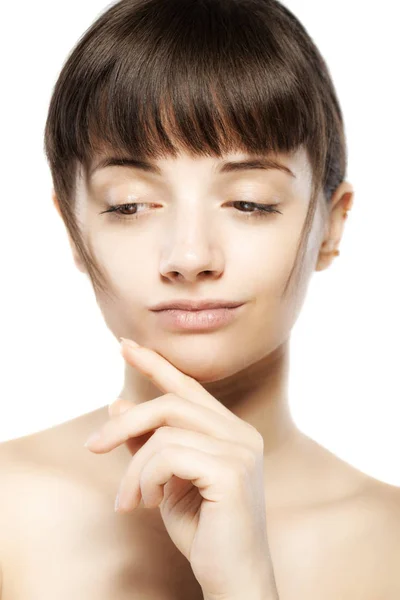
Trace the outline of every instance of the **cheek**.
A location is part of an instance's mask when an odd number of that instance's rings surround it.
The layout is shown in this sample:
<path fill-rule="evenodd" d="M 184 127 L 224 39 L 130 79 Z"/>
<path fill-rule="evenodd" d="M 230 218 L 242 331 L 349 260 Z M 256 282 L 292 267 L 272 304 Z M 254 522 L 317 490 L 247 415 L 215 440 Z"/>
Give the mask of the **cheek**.
<path fill-rule="evenodd" d="M 289 228 L 266 229 L 262 232 L 257 232 L 257 236 L 253 236 L 250 242 L 244 243 L 240 246 L 235 244 L 234 255 L 230 266 L 254 291 L 256 295 L 268 297 L 278 293 L 280 289 L 285 283 L 294 262 L 296 251 L 296 240 L 294 232 Z"/>
<path fill-rule="evenodd" d="M 122 236 L 117 236 L 110 231 L 108 232 L 100 231 L 97 235 L 92 233 L 92 238 L 91 242 L 94 254 L 112 287 L 121 298 L 130 297 L 138 287 L 138 282 L 142 286 L 146 286 L 146 281 L 151 279 L 151 272 L 154 268 L 154 251 L 148 251 L 143 247 L 143 243 L 139 237 L 134 241 L 132 233 L 130 237 Z"/>
<path fill-rule="evenodd" d="M 294 261 L 299 230 L 298 218 L 286 212 L 285 216 L 268 224 L 242 227 L 238 227 L 236 231 L 223 231 L 219 239 L 224 257 L 225 277 L 227 281 L 242 281 L 248 291 L 248 295 L 259 296 L 268 296 L 276 294 L 285 283 Z M 90 233 L 90 242 L 96 257 L 113 289 L 122 301 L 133 302 L 135 297 L 143 297 L 137 289 L 153 290 L 159 267 L 160 249 L 154 242 L 154 235 L 149 236 L 138 227 L 111 224 L 107 227 L 92 227 Z"/>
<path fill-rule="evenodd" d="M 264 239 L 259 239 L 256 244 L 246 248 L 238 257 L 240 261 L 243 285 L 247 293 L 253 296 L 254 300 L 253 310 L 249 314 L 249 320 L 246 326 L 247 343 L 253 348 L 255 353 L 271 352 L 290 336 L 290 332 L 297 318 L 299 307 L 304 299 L 305 287 L 300 283 L 300 295 L 289 289 L 285 298 L 282 295 L 296 257 L 297 245 L 300 236 L 299 223 L 296 221 L 278 230 L 265 232 Z"/>

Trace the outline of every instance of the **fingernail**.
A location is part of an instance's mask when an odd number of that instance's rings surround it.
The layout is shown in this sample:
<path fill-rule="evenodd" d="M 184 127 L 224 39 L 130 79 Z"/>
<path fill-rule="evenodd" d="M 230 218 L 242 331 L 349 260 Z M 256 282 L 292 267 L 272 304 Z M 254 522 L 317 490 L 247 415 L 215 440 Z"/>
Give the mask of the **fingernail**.
<path fill-rule="evenodd" d="M 115 512 L 118 511 L 119 507 L 119 494 L 117 494 L 115 501 L 115 506 L 114 508 Z"/>
<path fill-rule="evenodd" d="M 130 347 L 136 348 L 139 347 L 139 344 L 131 340 L 121 337 L 119 338 L 122 344 L 124 343 Z"/>

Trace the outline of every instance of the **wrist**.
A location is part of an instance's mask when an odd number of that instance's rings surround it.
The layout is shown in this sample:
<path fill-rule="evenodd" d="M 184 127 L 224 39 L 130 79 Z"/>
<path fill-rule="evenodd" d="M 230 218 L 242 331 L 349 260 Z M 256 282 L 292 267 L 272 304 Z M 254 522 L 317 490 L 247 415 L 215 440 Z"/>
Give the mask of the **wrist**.
<path fill-rule="evenodd" d="M 277 595 L 273 592 L 261 592 L 251 593 L 249 590 L 240 595 L 236 593 L 228 597 L 229 596 L 204 595 L 202 600 L 279 600 Z"/>
<path fill-rule="evenodd" d="M 209 593 L 203 587 L 203 600 L 279 600 L 279 596 L 276 585 L 275 577 L 272 568 L 266 569 L 253 569 L 252 575 L 246 576 L 242 574 L 241 578 L 235 581 L 231 580 L 229 588 L 220 593 Z M 257 578 L 254 574 L 254 570 L 257 572 Z"/>
<path fill-rule="evenodd" d="M 203 594 L 203 600 L 279 600 L 278 596 L 275 590 L 272 589 L 259 588 L 255 589 L 247 589 L 243 592 L 237 591 L 229 595 L 217 595 Z"/>

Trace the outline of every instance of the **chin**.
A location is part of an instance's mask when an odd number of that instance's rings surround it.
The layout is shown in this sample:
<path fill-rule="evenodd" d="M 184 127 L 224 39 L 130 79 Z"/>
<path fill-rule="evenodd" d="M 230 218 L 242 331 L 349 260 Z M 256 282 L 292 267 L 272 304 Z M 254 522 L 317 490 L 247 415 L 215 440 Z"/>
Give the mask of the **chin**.
<path fill-rule="evenodd" d="M 236 373 L 240 368 L 235 368 L 232 359 L 227 356 L 223 360 L 222 356 L 218 361 L 209 351 L 207 356 L 203 357 L 194 349 L 192 354 L 187 351 L 182 355 L 175 354 L 172 352 L 162 354 L 169 362 L 186 375 L 191 377 L 201 383 L 210 383 L 224 379 Z"/>

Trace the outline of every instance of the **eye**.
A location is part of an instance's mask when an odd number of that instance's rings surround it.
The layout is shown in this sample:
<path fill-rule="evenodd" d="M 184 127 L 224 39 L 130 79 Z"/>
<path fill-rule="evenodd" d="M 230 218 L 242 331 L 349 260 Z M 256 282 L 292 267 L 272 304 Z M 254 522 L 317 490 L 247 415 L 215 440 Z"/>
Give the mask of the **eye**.
<path fill-rule="evenodd" d="M 276 205 L 270 204 L 260 204 L 248 201 L 235 201 L 230 204 L 237 205 L 246 205 L 251 207 L 254 209 L 253 212 L 244 212 L 243 215 L 246 218 L 253 218 L 266 217 L 272 213 L 277 213 L 282 214 L 281 211 L 277 210 Z"/>
<path fill-rule="evenodd" d="M 112 217 L 116 218 L 123 221 L 129 221 L 137 218 L 141 215 L 137 211 L 137 206 L 146 206 L 146 203 L 126 203 L 128 204 L 111 205 L 108 210 L 101 212 L 100 214 L 108 213 L 112 213 Z M 127 214 L 124 213 L 126 210 Z"/>
<path fill-rule="evenodd" d="M 252 208 L 251 212 L 245 211 L 239 209 L 239 213 L 245 218 L 258 218 L 266 217 L 272 213 L 276 213 L 283 214 L 275 207 L 278 205 L 270 204 L 263 204 L 247 201 L 231 201 L 231 205 L 239 206 L 241 209 L 246 206 Z M 112 205 L 105 211 L 99 214 L 112 213 L 112 216 L 123 221 L 130 221 L 139 217 L 141 212 L 137 213 L 137 208 L 141 206 L 148 206 L 146 203 L 125 203 L 127 204 Z M 155 206 L 153 203 L 151 206 Z"/>

